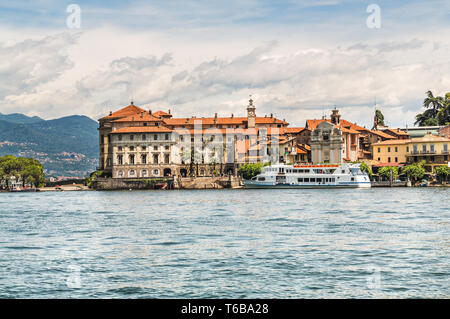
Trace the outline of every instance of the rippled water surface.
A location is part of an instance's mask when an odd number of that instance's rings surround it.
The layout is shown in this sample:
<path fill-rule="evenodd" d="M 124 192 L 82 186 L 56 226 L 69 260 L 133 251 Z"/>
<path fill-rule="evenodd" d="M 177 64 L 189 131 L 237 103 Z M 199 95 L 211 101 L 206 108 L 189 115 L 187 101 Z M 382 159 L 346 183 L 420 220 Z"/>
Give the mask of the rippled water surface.
<path fill-rule="evenodd" d="M 283 298 L 381 298 L 450 297 L 450 188 L 382 189 L 339 190 L 235 190 L 84 192 L 0 194 L 0 297 L 27 298 Z"/>

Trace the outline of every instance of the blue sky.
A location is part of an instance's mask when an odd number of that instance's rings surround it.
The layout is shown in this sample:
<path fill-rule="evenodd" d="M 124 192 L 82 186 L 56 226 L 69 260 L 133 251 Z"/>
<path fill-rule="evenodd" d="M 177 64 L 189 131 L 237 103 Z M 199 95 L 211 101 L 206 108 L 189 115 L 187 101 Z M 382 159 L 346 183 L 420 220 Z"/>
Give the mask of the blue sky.
<path fill-rule="evenodd" d="M 253 0 L 207 1 L 42 1 L 0 1 L 0 113 L 18 112 L 50 118 L 73 114 L 85 114 L 95 119 L 134 100 L 137 104 L 150 109 L 171 109 L 176 116 L 210 116 L 216 112 L 220 115 L 243 114 L 249 93 L 254 95 L 258 115 L 273 113 L 280 118 L 286 118 L 294 125 L 303 126 L 306 118 L 319 118 L 336 105 L 346 119 L 370 126 L 373 116 L 373 106 L 375 99 L 391 126 L 412 125 L 427 90 L 440 94 L 450 91 L 450 70 L 449 53 L 450 1 L 400 1 L 308 0 L 259 1 Z M 66 7 L 73 2 L 81 7 L 81 29 L 68 29 Z M 381 8 L 381 27 L 375 30 L 367 27 L 367 8 L 372 3 Z"/>

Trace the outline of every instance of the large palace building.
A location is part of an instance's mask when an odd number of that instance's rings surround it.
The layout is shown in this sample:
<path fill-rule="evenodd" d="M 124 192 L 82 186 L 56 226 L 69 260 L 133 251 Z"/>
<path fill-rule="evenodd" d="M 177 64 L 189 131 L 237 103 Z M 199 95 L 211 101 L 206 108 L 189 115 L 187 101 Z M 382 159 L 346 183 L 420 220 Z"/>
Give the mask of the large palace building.
<path fill-rule="evenodd" d="M 286 161 L 290 155 L 291 161 L 308 161 L 307 154 L 308 146 L 298 142 L 294 133 L 302 132 L 303 128 L 287 128 L 288 123 L 272 116 L 257 117 L 253 100 L 250 98 L 246 117 L 218 117 L 216 112 L 215 117 L 174 118 L 169 110 L 168 112 L 147 110 L 131 104 L 98 120 L 99 121 L 100 169 L 113 178 L 139 178 L 165 176 L 204 176 L 228 174 L 235 174 L 240 166 L 250 161 L 262 161 L 263 153 L 271 159 Z"/>

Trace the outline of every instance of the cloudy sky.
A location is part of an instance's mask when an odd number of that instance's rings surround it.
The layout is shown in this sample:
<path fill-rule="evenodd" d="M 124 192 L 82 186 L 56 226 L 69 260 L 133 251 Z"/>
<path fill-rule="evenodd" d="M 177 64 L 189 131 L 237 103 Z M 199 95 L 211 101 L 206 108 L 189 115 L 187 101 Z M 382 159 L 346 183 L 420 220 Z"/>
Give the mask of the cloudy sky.
<path fill-rule="evenodd" d="M 450 0 L 425 1 L 405 0 L 387 1 L 331 0 L 220 0 L 86 1 L 39 0 L 35 1 L 0 1 L 0 113 L 19 112 L 48 119 L 75 114 L 83 114 L 95 119 L 128 104 L 133 99 L 135 104 L 151 110 L 170 109 L 175 116 L 211 116 L 216 112 L 221 116 L 244 115 L 249 94 L 253 94 L 258 115 L 272 114 L 297 126 L 303 126 L 307 118 L 320 118 L 337 105 L 344 118 L 371 127 L 375 101 L 384 114 L 388 124 L 394 126 L 412 125 L 428 89 L 441 96 L 450 89 Z M 380 7 L 380 28 L 370 28 L 374 12 L 366 10 L 371 3 Z M 79 29 L 76 24 L 75 11 L 67 10 L 70 4 L 77 4 L 81 10 Z"/>

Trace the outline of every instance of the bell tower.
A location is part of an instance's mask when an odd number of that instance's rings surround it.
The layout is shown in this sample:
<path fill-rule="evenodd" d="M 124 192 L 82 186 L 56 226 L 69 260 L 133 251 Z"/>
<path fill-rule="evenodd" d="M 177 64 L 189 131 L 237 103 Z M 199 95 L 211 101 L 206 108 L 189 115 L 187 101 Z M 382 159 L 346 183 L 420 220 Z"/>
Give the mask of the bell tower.
<path fill-rule="evenodd" d="M 250 94 L 249 104 L 247 108 L 248 126 L 248 128 L 255 128 L 256 120 L 256 116 L 255 109 L 256 109 L 253 103 L 253 100 Z"/>

